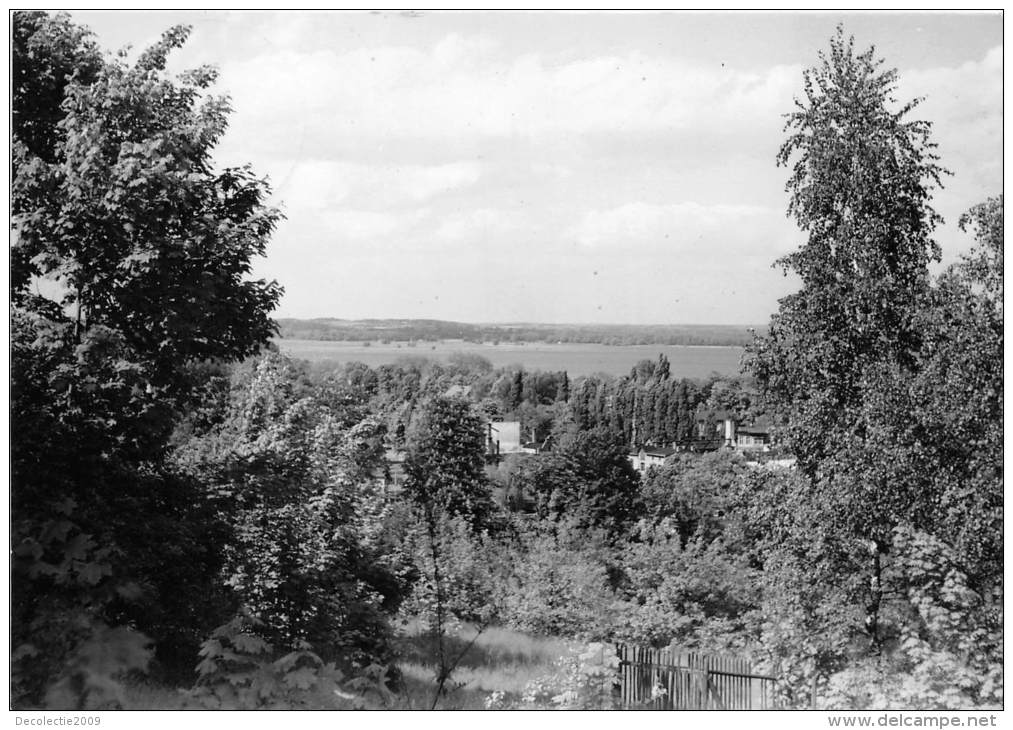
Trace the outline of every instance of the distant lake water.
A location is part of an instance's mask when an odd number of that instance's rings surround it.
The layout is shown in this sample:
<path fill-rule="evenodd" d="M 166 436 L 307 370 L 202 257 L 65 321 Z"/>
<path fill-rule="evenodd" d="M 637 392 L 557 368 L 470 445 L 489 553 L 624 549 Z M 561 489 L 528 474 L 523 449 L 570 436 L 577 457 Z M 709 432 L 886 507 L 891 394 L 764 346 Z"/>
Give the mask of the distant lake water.
<path fill-rule="evenodd" d="M 614 375 L 625 375 L 641 359 L 657 359 L 662 352 L 670 360 L 672 377 L 704 378 L 711 374 L 734 375 L 738 373 L 743 347 L 644 345 L 620 346 L 574 343 L 549 344 L 545 343 L 489 343 L 481 344 L 459 340 L 444 340 L 436 342 L 418 342 L 414 347 L 404 343 L 371 343 L 367 346 L 360 342 L 286 339 L 275 339 L 281 351 L 292 357 L 316 362 L 332 361 L 336 364 L 357 361 L 373 367 L 394 362 L 404 356 L 421 356 L 445 362 L 452 353 L 478 354 L 489 360 L 496 368 L 520 364 L 527 370 L 566 371 L 573 376 L 602 372 Z"/>

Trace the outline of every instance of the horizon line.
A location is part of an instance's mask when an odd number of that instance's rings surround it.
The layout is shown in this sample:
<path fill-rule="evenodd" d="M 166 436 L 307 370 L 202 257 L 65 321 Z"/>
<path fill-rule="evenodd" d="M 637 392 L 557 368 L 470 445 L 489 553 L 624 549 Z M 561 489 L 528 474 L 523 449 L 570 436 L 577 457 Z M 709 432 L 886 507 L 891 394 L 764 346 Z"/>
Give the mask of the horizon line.
<path fill-rule="evenodd" d="M 450 324 L 506 326 L 504 325 L 563 326 L 583 327 L 590 326 L 633 327 L 713 327 L 750 328 L 765 327 L 768 323 L 750 323 L 746 324 L 728 323 L 674 322 L 665 323 L 661 322 L 646 323 L 610 322 L 536 321 L 532 320 L 474 321 L 443 319 L 431 317 L 358 317 L 354 318 L 330 316 L 299 317 L 295 316 L 277 316 L 273 319 L 307 322 L 324 320 L 340 322 L 436 322 Z"/>

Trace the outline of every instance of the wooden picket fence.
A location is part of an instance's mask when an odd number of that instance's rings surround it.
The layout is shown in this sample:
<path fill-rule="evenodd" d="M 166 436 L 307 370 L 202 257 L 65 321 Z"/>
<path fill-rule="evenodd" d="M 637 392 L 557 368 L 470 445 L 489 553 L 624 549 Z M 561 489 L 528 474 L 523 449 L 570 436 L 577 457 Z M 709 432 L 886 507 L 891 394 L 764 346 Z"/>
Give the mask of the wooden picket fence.
<path fill-rule="evenodd" d="M 635 709 L 684 710 L 731 710 L 776 709 L 774 690 L 776 678 L 754 673 L 749 662 L 738 658 L 668 649 L 654 649 L 617 644 L 617 653 L 620 660 L 620 679 L 623 708 Z"/>

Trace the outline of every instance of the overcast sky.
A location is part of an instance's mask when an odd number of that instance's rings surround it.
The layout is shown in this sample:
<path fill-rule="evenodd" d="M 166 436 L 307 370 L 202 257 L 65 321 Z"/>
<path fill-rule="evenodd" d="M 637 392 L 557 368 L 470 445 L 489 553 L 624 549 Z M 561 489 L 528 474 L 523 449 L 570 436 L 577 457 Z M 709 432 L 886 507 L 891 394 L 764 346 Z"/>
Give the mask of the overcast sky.
<path fill-rule="evenodd" d="M 218 90 L 231 95 L 235 112 L 216 160 L 223 165 L 250 163 L 270 180 L 286 216 L 256 274 L 278 280 L 286 289 L 278 317 L 426 317 L 467 321 L 762 324 L 796 283 L 769 265 L 803 240 L 785 215 L 785 170 L 774 165 L 785 113 L 801 90 L 802 69 L 815 63 L 840 20 L 862 48 L 871 44 L 900 74 L 900 97 L 927 96 L 917 115 L 932 121 L 943 164 L 953 172 L 934 201 L 947 223 L 937 234 L 949 262 L 970 243 L 955 225 L 962 211 L 1002 190 L 1002 15 L 856 15 L 819 14 L 171 13 L 78 13 L 74 18 L 92 28 L 105 48 L 144 47 L 172 24 L 191 23 L 194 34 L 173 63 L 176 70 L 212 62 L 222 69 Z"/>

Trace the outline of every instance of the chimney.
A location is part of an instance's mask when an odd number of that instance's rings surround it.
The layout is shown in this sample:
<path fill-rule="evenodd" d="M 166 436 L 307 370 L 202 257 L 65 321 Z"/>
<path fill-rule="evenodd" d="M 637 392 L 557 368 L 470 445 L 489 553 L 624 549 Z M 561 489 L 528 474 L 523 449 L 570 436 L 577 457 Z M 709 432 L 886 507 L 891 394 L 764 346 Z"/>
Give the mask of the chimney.
<path fill-rule="evenodd" d="M 735 442 L 736 428 L 735 419 L 729 416 L 724 419 L 724 433 L 726 446 L 733 446 Z"/>

